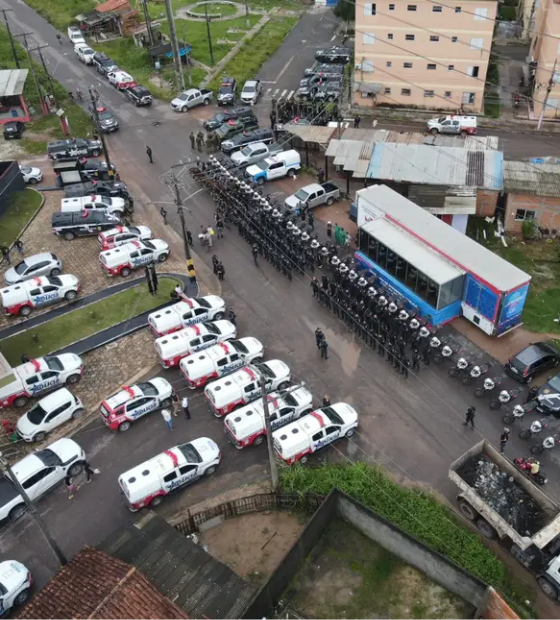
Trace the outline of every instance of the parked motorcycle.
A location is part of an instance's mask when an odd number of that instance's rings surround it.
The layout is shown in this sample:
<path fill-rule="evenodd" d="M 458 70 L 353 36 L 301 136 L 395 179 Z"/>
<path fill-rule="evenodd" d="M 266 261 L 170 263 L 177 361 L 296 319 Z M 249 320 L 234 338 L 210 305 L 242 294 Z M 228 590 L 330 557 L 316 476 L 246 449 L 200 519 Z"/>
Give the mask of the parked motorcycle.
<path fill-rule="evenodd" d="M 500 375 L 492 378 L 485 378 L 482 385 L 475 389 L 474 393 L 477 398 L 481 398 L 487 394 L 491 393 L 494 390 L 502 383 L 505 378 L 505 375 Z"/>
<path fill-rule="evenodd" d="M 534 420 L 528 428 L 522 429 L 519 433 L 519 437 L 524 440 L 527 440 L 534 436 L 539 434 L 549 426 L 548 424 L 543 424 L 542 421 Z"/>
<path fill-rule="evenodd" d="M 504 405 L 509 403 L 514 400 L 519 396 L 521 392 L 521 388 L 514 388 L 510 390 L 502 390 L 499 394 L 497 398 L 490 401 L 490 408 L 494 410 L 500 409 Z"/>
<path fill-rule="evenodd" d="M 462 382 L 465 385 L 469 385 L 473 381 L 483 376 L 489 371 L 492 366 L 492 362 L 487 362 L 481 365 L 473 365 L 468 374 L 463 377 Z"/>
<path fill-rule="evenodd" d="M 433 358 L 434 363 L 439 364 L 443 363 L 444 360 L 449 359 L 456 353 L 460 350 L 460 344 L 452 342 L 448 342 L 443 344 L 439 350 L 434 353 Z"/>
<path fill-rule="evenodd" d="M 539 461 L 530 457 L 519 457 L 512 460 L 515 466 L 515 467 L 524 474 L 532 481 L 541 486 L 547 483 L 547 476 L 545 472 L 541 470 Z"/>
<path fill-rule="evenodd" d="M 553 449 L 556 445 L 560 443 L 560 435 L 557 434 L 546 437 L 541 443 L 533 445 L 530 450 L 532 454 L 542 454 L 545 450 L 549 450 Z"/>
<path fill-rule="evenodd" d="M 502 421 L 506 424 L 511 424 L 517 420 L 522 418 L 525 414 L 536 410 L 536 401 L 531 401 L 524 405 L 518 404 L 514 406 L 512 412 L 507 413 L 502 417 Z"/>
<path fill-rule="evenodd" d="M 466 358 L 460 357 L 457 361 L 455 365 L 448 369 L 448 374 L 452 377 L 456 377 L 466 372 L 471 364 Z"/>

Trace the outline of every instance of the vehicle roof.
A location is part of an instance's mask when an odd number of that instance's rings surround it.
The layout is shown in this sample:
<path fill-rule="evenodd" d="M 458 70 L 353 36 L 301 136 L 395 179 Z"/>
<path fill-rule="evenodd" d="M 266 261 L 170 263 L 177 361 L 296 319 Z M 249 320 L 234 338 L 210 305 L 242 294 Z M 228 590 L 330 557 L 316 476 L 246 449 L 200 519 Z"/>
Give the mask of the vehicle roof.
<path fill-rule="evenodd" d="M 255 86 L 257 83 L 258 85 L 259 80 L 246 80 L 244 84 L 244 88 L 246 86 Z"/>
<path fill-rule="evenodd" d="M 73 395 L 67 388 L 63 387 L 47 395 L 39 400 L 38 403 L 44 410 L 48 412 L 54 409 L 64 402 L 69 401 L 74 399 Z"/>
<path fill-rule="evenodd" d="M 559 355 L 560 353 L 555 347 L 545 342 L 537 342 L 531 344 L 513 356 L 513 358 L 518 360 L 523 363 L 529 365 L 546 355 L 552 354 Z"/>
<path fill-rule="evenodd" d="M 233 385 L 239 386 L 241 387 L 254 380 L 258 380 L 258 375 L 248 366 L 241 367 L 242 368 L 227 376 L 212 382 L 204 389 L 215 392 L 219 392 L 223 389 L 229 388 Z"/>
<path fill-rule="evenodd" d="M 130 401 L 143 395 L 142 390 L 136 384 L 131 386 L 123 386 L 121 390 L 108 398 L 104 401 L 107 405 L 113 409 L 115 409 Z"/>

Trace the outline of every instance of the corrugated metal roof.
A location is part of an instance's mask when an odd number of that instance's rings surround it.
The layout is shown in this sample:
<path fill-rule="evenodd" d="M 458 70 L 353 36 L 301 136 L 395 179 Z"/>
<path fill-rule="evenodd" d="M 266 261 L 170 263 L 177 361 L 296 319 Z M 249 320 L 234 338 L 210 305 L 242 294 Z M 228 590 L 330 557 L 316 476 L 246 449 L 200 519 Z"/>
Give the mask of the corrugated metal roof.
<path fill-rule="evenodd" d="M 495 151 L 470 151 L 461 148 L 428 146 L 424 144 L 411 145 L 383 143 L 376 145 L 367 173 L 368 178 L 401 182 L 448 185 L 467 185 L 486 189 L 501 190 L 503 186 L 503 153 Z"/>
<path fill-rule="evenodd" d="M 337 128 L 325 126 L 303 125 L 290 124 L 283 125 L 283 129 L 292 134 L 297 136 L 305 142 L 315 143 L 327 145 L 334 134 L 336 135 Z"/>
<path fill-rule="evenodd" d="M 451 281 L 465 273 L 465 272 L 446 260 L 398 226 L 383 217 L 379 217 L 365 224 L 362 229 L 380 241 L 399 256 L 436 283 L 441 285 Z"/>
<path fill-rule="evenodd" d="M 356 192 L 357 202 L 364 200 L 406 230 L 412 232 L 461 268 L 471 271 L 497 289 L 504 292 L 514 289 L 530 281 L 530 276 L 510 263 L 413 203 L 385 185 L 375 185 Z"/>
<path fill-rule="evenodd" d="M 560 197 L 560 165 L 554 164 L 533 164 L 525 162 L 513 161 L 504 161 L 504 190 L 509 193 L 530 194 L 553 197 Z"/>
<path fill-rule="evenodd" d="M 27 69 L 17 69 L 15 70 L 4 70 L 0 71 L 0 97 L 4 97 L 17 95 L 21 95 L 23 92 L 24 86 L 29 70 Z"/>

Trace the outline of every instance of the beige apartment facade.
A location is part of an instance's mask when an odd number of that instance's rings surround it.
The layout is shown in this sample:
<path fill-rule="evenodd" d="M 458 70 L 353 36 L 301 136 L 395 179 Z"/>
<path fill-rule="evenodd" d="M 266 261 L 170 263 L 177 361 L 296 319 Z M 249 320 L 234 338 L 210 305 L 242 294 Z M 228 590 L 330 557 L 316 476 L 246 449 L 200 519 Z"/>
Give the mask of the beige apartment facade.
<path fill-rule="evenodd" d="M 465 112 L 481 112 L 483 108 L 485 83 L 498 1 L 456 0 L 441 5 L 435 0 L 378 0 L 374 3 L 357 0 L 355 46 L 354 103 L 360 106 L 391 105 L 456 111 L 462 106 Z"/>
<path fill-rule="evenodd" d="M 553 70 L 555 70 L 552 89 L 546 101 L 545 117 L 560 118 L 560 5 L 551 0 L 539 0 L 535 15 L 531 46 L 531 59 L 536 65 L 532 95 L 534 114 L 540 117 L 547 94 L 547 87 L 552 75 Z"/>

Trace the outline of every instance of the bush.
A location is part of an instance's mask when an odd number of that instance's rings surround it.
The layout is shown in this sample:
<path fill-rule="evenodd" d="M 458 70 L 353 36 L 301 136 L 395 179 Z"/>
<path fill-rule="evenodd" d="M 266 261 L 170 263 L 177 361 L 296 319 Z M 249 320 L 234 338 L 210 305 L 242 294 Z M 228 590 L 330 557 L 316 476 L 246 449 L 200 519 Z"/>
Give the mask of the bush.
<path fill-rule="evenodd" d="M 536 234 L 537 228 L 537 223 L 533 220 L 525 220 L 522 224 L 522 232 L 523 238 L 529 240 L 534 238 Z"/>

